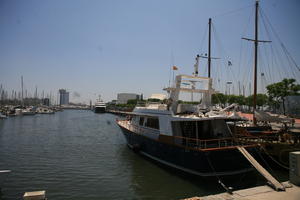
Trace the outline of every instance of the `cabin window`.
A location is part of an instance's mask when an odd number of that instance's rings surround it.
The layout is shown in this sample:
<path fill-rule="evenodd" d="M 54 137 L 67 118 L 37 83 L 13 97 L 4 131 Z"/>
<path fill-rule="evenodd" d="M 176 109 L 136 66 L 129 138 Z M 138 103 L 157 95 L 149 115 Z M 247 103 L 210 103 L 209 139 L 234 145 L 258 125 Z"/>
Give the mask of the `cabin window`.
<path fill-rule="evenodd" d="M 145 126 L 151 128 L 155 129 L 159 129 L 159 122 L 158 118 L 151 117 L 147 118 L 147 120 Z"/>
<path fill-rule="evenodd" d="M 139 125 L 143 126 L 144 124 L 144 117 L 140 117 L 139 121 Z"/>
<path fill-rule="evenodd" d="M 187 121 L 173 122 L 172 125 L 174 135 L 179 136 L 191 138 L 204 139 L 211 139 L 223 137 L 231 137 L 230 132 L 225 121 L 223 120 L 205 120 L 201 121 Z"/>

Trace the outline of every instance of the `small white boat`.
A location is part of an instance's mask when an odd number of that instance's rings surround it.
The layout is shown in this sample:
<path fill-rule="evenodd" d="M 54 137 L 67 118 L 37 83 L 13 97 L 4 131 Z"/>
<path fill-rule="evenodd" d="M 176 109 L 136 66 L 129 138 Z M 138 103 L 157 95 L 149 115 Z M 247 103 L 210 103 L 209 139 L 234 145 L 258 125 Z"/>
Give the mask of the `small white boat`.
<path fill-rule="evenodd" d="M 36 108 L 34 107 L 29 107 L 25 109 L 22 109 L 22 115 L 35 115 L 36 113 Z"/>
<path fill-rule="evenodd" d="M 7 116 L 0 113 L 0 119 L 6 119 L 7 117 Z"/>
<path fill-rule="evenodd" d="M 44 107 L 40 107 L 37 109 L 37 113 L 40 114 L 54 114 L 55 113 L 52 109 Z"/>

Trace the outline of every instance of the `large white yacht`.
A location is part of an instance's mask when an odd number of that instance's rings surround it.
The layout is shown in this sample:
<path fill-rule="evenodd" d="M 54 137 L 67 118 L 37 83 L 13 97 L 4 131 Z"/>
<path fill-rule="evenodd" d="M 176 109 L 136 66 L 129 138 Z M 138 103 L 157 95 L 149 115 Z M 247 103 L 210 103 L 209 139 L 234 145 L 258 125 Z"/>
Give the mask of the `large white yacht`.
<path fill-rule="evenodd" d="M 105 113 L 106 111 L 106 105 L 103 101 L 99 95 L 99 100 L 98 98 L 95 104 L 94 112 L 97 113 Z"/>

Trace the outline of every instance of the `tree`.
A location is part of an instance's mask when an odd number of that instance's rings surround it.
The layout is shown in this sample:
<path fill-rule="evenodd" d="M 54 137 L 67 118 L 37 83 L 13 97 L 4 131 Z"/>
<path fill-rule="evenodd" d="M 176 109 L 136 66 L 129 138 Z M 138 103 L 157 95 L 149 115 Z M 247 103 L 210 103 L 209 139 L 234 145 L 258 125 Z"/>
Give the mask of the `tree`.
<path fill-rule="evenodd" d="M 263 106 L 267 104 L 268 102 L 268 96 L 265 94 L 257 94 L 256 100 L 257 106 Z"/>
<path fill-rule="evenodd" d="M 241 105 L 245 105 L 245 97 L 242 95 L 238 95 L 240 96 L 236 96 L 236 100 L 235 100 L 237 104 Z"/>
<path fill-rule="evenodd" d="M 213 94 L 212 97 L 212 103 L 215 104 L 220 104 L 224 105 L 226 102 L 227 97 L 222 93 L 215 93 L 217 94 Z"/>
<path fill-rule="evenodd" d="M 300 88 L 300 84 L 296 84 L 296 80 L 294 79 L 284 79 L 280 82 L 274 83 L 267 86 L 268 93 L 270 100 L 272 100 L 278 103 L 278 104 L 282 103 L 283 111 L 285 115 L 285 97 L 293 95 L 299 95 Z"/>
<path fill-rule="evenodd" d="M 136 105 L 138 100 L 136 99 L 129 99 L 127 102 L 127 104 L 132 105 Z"/>
<path fill-rule="evenodd" d="M 160 102 L 162 100 L 155 98 L 150 98 L 149 97 L 148 102 Z"/>

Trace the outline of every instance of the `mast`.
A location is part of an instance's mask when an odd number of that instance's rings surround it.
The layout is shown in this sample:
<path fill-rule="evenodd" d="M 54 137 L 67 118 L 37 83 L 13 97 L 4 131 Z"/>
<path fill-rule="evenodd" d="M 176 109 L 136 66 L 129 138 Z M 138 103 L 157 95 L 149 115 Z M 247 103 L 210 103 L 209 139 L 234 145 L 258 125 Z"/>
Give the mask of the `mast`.
<path fill-rule="evenodd" d="M 254 44 L 255 48 L 254 57 L 254 85 L 253 102 L 253 122 L 255 126 L 256 124 L 256 118 L 255 114 L 256 106 L 257 88 L 257 63 L 258 45 L 258 12 L 259 2 L 260 1 L 256 0 L 255 9 L 255 37 Z"/>
<path fill-rule="evenodd" d="M 38 97 L 37 91 L 37 87 L 36 85 L 34 98 L 35 104 L 36 106 L 38 103 L 38 99 L 37 101 Z"/>
<path fill-rule="evenodd" d="M 23 94 L 23 76 L 21 76 L 21 91 L 22 89 L 21 97 L 22 107 L 24 105 L 23 98 L 24 97 Z"/>
<path fill-rule="evenodd" d="M 208 46 L 208 76 L 210 79 L 211 75 L 211 18 L 209 18 L 209 31 Z"/>
<path fill-rule="evenodd" d="M 270 41 L 258 40 L 258 14 L 259 4 L 259 0 L 256 0 L 255 7 L 255 39 L 243 38 L 241 39 L 243 39 L 254 42 L 254 84 L 253 101 L 253 123 L 255 126 L 257 121 L 255 115 L 256 106 L 257 100 L 256 102 L 257 96 L 257 76 L 258 54 L 258 43 L 261 42 L 272 42 Z"/>
<path fill-rule="evenodd" d="M 212 77 L 211 76 L 211 60 L 214 59 L 218 59 L 220 58 L 212 57 L 211 56 L 211 27 L 212 21 L 210 17 L 209 20 L 209 31 L 208 46 L 208 56 L 206 53 L 205 56 L 200 55 L 199 57 L 208 59 L 208 78 Z M 197 56 L 198 58 L 198 55 Z"/>

